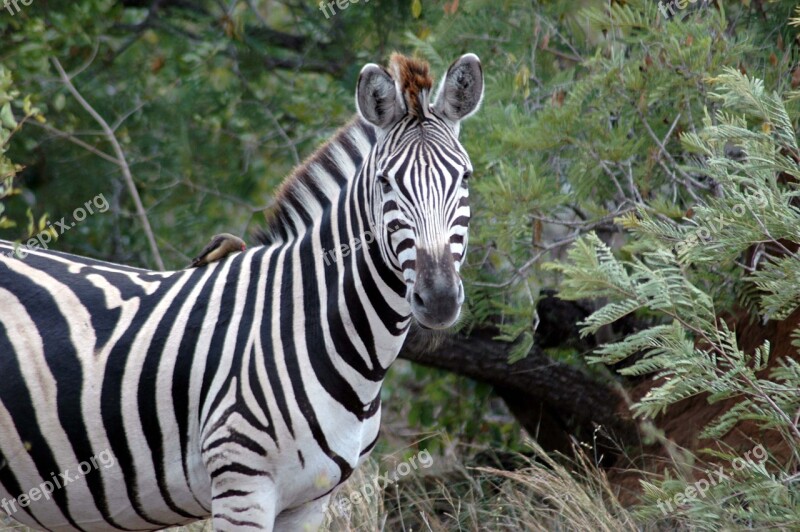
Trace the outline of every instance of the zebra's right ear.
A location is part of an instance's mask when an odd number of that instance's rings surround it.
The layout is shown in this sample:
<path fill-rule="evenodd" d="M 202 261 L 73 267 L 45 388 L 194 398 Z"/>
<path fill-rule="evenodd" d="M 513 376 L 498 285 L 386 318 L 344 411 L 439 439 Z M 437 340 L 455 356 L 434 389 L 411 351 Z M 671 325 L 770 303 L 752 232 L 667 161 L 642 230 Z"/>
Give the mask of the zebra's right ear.
<path fill-rule="evenodd" d="M 362 118 L 381 129 L 387 129 L 403 116 L 404 110 L 395 82 L 387 70 L 375 64 L 370 63 L 364 66 L 359 76 L 356 92 L 356 101 L 358 112 Z"/>
<path fill-rule="evenodd" d="M 460 57 L 450 66 L 438 92 L 434 107 L 438 112 L 455 124 L 475 113 L 481 105 L 484 93 L 484 79 L 482 67 L 479 59 L 475 54 L 469 53 Z"/>

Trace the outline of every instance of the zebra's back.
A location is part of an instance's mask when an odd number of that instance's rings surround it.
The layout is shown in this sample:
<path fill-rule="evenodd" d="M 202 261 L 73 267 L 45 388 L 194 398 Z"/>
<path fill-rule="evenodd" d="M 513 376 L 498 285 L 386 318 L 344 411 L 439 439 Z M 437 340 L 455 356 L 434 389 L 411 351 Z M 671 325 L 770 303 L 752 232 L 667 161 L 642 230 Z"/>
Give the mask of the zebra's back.
<path fill-rule="evenodd" d="M 200 463 L 186 462 L 189 423 L 191 375 L 177 365 L 179 350 L 158 345 L 171 337 L 162 330 L 178 323 L 163 309 L 176 299 L 203 296 L 186 293 L 192 280 L 204 276 L 211 281 L 223 268 L 189 272 L 156 273 L 53 252 L 30 252 L 24 260 L 0 256 L 0 464 L 0 508 L 31 527 L 99 529 L 119 528 L 152 528 L 181 520 L 188 521 L 209 513 L 208 481 Z M 197 306 L 194 321 L 202 321 L 208 308 Z M 159 380 L 176 379 L 173 386 L 159 386 Z M 183 500 L 170 500 L 184 492 Z M 96 525 L 77 525 L 94 521 Z"/>

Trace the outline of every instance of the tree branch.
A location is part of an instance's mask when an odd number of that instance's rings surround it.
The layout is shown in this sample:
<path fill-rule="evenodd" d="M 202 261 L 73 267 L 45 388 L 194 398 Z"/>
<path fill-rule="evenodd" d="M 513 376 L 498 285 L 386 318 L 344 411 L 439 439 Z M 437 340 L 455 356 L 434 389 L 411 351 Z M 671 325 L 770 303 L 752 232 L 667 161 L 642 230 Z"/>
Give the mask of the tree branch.
<path fill-rule="evenodd" d="M 579 369 L 552 359 L 535 346 L 526 358 L 513 364 L 508 363 L 512 344 L 494 340 L 495 333 L 489 329 L 477 329 L 467 335 L 459 334 L 446 338 L 438 348 L 432 351 L 427 350 L 423 344 L 412 337 L 400 352 L 399 357 L 428 366 L 445 370 L 492 385 L 519 398 L 521 393 L 531 405 L 539 401 L 566 418 L 572 418 L 581 426 L 602 425 L 624 436 L 631 435 L 630 422 L 619 415 L 619 409 L 622 399 L 614 390 L 598 382 Z"/>
<path fill-rule="evenodd" d="M 83 141 L 72 134 L 58 129 L 47 124 L 31 121 L 30 124 L 43 129 L 57 137 L 64 138 L 90 152 L 116 165 L 120 165 L 120 161 L 114 157 L 106 153 Z"/>
<path fill-rule="evenodd" d="M 62 81 L 73 96 L 78 102 L 92 117 L 100 126 L 105 136 L 113 148 L 124 180 L 133 199 L 137 213 L 149 244 L 155 262 L 159 270 L 163 271 L 165 267 L 159 252 L 153 231 L 134 181 L 123 151 L 112 129 L 109 125 L 82 96 L 76 88 L 58 60 L 55 56 L 52 61 Z"/>

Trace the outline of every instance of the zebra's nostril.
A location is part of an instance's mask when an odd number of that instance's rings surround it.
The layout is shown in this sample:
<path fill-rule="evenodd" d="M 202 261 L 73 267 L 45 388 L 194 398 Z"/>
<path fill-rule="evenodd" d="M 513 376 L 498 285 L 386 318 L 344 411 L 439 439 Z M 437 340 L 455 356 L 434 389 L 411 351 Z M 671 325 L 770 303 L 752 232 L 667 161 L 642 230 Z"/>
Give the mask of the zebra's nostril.
<path fill-rule="evenodd" d="M 425 308 L 425 304 L 423 299 L 419 293 L 414 291 L 413 296 L 413 300 L 414 304 L 417 308 L 421 310 Z"/>

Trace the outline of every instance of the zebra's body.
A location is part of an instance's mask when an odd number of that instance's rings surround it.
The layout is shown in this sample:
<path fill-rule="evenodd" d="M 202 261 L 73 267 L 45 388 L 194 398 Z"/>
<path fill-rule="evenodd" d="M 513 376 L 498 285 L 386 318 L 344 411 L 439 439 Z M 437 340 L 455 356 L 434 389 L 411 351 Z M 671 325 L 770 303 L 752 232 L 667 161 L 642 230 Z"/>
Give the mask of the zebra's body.
<path fill-rule="evenodd" d="M 332 489 L 349 476 L 376 443 L 380 420 L 380 387 L 386 371 L 397 355 L 413 318 L 430 327 L 449 326 L 457 317 L 463 295 L 457 272 L 466 247 L 467 195 L 462 176 L 470 171 L 468 158 L 457 140 L 458 120 L 469 113 L 427 107 L 426 94 L 399 99 L 425 84 L 411 78 L 423 67 L 403 57 L 395 57 L 394 76 L 371 64 L 362 71 L 357 99 L 361 115 L 309 159 L 283 186 L 265 244 L 199 269 L 162 273 L 135 269 L 53 252 L 33 251 L 23 261 L 0 255 L 0 503 L 13 517 L 30 526 L 56 530 L 152 530 L 213 515 L 216 529 L 316 529 Z M 465 56 L 447 73 L 473 75 L 470 92 L 483 91 L 476 57 Z M 37 488 L 41 497 L 22 508 L 20 495 L 29 495 Z M 339 259 L 331 263 L 324 252 L 340 249 Z M 470 114 L 477 108 L 481 95 L 471 94 Z"/>

